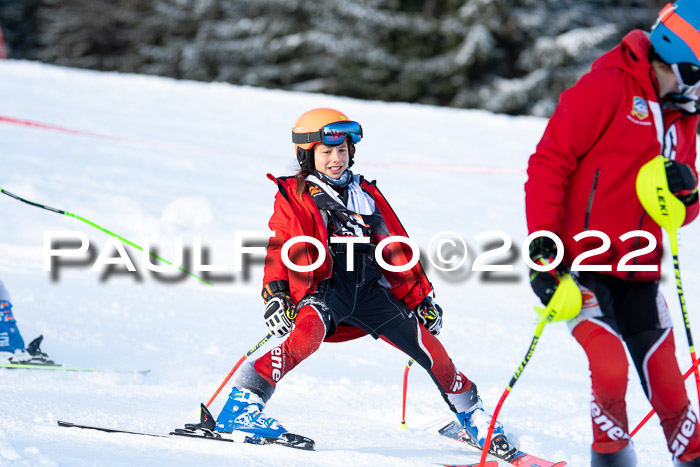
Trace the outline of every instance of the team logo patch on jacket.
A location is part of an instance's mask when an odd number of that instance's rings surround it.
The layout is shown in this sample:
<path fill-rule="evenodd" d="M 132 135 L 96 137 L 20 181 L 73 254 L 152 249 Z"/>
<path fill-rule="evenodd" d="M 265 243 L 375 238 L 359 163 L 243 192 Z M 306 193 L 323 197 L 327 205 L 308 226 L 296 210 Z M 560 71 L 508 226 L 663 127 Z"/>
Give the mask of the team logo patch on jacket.
<path fill-rule="evenodd" d="M 322 189 L 316 185 L 311 185 L 309 188 L 309 192 L 312 197 L 314 196 L 322 193 Z"/>
<path fill-rule="evenodd" d="M 645 120 L 649 115 L 649 109 L 647 103 L 644 98 L 637 96 L 633 96 L 633 107 L 631 111 L 632 115 L 640 120 Z"/>

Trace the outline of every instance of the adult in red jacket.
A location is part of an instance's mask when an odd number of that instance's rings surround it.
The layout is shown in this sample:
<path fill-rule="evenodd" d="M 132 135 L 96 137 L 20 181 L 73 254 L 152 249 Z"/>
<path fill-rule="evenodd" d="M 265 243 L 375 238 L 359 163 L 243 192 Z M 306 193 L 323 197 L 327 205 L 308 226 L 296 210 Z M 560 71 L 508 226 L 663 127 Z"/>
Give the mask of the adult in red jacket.
<path fill-rule="evenodd" d="M 593 422 L 592 466 L 636 465 L 629 435 L 625 401 L 628 365 L 623 342 L 627 346 L 648 398 L 660 417 L 669 448 L 679 465 L 699 465 L 700 445 L 695 414 L 691 408 L 675 356 L 675 345 L 667 305 L 659 290 L 662 237 L 661 229 L 645 212 L 636 195 L 635 182 L 640 168 L 660 153 L 669 159 L 665 166 L 670 190 L 686 205 L 686 224 L 698 215 L 697 174 L 695 170 L 697 113 L 695 105 L 700 78 L 700 7 L 692 0 L 680 0 L 664 9 L 650 35 L 638 30 L 628 33 L 618 46 L 595 61 L 590 72 L 564 93 L 530 162 L 525 186 L 527 223 L 530 233 L 543 230 L 555 233 L 564 245 L 563 266 L 574 268 L 574 275 L 585 298 L 581 314 L 569 322 L 573 335 L 584 348 L 590 363 L 593 398 L 591 411 Z M 556 288 L 557 273 L 532 272 L 530 278 L 534 291 L 546 305 Z M 541 236 L 530 244 L 530 259 L 540 264 L 552 263 L 558 251 L 553 240 Z M 651 241 L 636 234 L 621 238 L 625 233 L 642 230 L 651 233 L 657 244 L 653 251 L 626 260 L 622 257 L 644 247 Z M 597 255 L 586 257 L 580 255 L 602 245 L 601 237 L 608 237 L 612 245 Z M 577 241 L 574 237 L 583 231 L 592 236 Z"/>
<path fill-rule="evenodd" d="M 491 417 L 484 411 L 475 384 L 457 369 L 436 336 L 441 329 L 442 309 L 432 300 L 432 288 L 419 262 L 404 272 L 391 272 L 392 266 L 406 265 L 414 257 L 410 246 L 396 241 L 381 249 L 381 257 L 375 256 L 381 241 L 392 236 L 408 236 L 389 204 L 375 184 L 348 170 L 354 161 L 355 146 L 362 138 L 362 128 L 337 110 L 322 108 L 305 112 L 294 125 L 293 134 L 300 170 L 294 177 L 271 178 L 279 188 L 269 226 L 275 233 L 268 244 L 265 265 L 263 296 L 266 303 L 265 321 L 273 334 L 288 338 L 257 360 L 242 367 L 235 376 L 231 395 L 217 418 L 216 432 L 243 431 L 257 436 L 280 437 L 287 432 L 277 421 L 261 413 L 262 409 L 285 374 L 318 349 L 323 341 L 342 341 L 370 334 L 402 350 L 428 371 L 449 406 L 475 442 L 483 445 Z M 491 450 L 504 454 L 517 451 L 509 444 L 499 424 Z"/>

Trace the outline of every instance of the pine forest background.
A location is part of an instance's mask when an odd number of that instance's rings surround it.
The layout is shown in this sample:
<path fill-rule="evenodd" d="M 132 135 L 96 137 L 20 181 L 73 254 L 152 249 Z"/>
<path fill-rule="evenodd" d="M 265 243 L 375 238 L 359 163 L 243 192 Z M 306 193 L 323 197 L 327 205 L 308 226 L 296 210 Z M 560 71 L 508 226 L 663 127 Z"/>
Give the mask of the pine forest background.
<path fill-rule="evenodd" d="M 561 93 L 589 69 L 594 58 L 613 47 L 631 28 L 649 29 L 665 1 L 649 0 L 582 1 L 578 0 L 101 0 L 0 0 L 0 22 L 9 58 L 35 60 L 63 66 L 154 75 L 331 94 L 373 100 L 410 102 L 467 108 L 479 108 L 502 113 L 550 116 Z"/>

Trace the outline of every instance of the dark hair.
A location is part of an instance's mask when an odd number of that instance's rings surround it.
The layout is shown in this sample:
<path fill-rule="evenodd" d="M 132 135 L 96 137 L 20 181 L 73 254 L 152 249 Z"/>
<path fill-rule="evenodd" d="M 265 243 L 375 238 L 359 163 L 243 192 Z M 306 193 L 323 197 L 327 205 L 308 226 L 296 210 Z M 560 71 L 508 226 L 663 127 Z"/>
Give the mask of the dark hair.
<path fill-rule="evenodd" d="M 301 169 L 295 174 L 296 186 L 296 191 L 298 196 L 302 199 L 303 194 L 306 190 L 307 185 L 306 178 L 311 172 Z"/>

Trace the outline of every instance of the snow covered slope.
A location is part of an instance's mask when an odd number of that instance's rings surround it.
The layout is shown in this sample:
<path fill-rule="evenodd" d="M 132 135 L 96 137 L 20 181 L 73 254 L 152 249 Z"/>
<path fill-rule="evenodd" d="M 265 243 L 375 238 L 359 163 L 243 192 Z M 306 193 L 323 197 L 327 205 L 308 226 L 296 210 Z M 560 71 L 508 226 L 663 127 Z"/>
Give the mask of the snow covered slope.
<path fill-rule="evenodd" d="M 15 315 L 26 340 L 44 333 L 44 351 L 67 365 L 105 369 L 97 374 L 0 370 L 0 465 L 421 465 L 479 459 L 436 431 L 453 416 L 422 369 L 411 370 L 407 410 L 408 431 L 399 430 L 402 374 L 407 358 L 395 349 L 366 337 L 350 343 L 327 344 L 283 380 L 266 410 L 289 429 L 316 439 L 318 452 L 185 440 L 155 439 L 57 428 L 56 419 L 160 432 L 197 420 L 199 403 L 207 401 L 238 358 L 266 334 L 260 296 L 262 266 L 255 262 L 248 275 L 232 272 L 234 231 L 266 230 L 276 188 L 264 174 L 290 175 L 296 166 L 289 131 L 299 113 L 319 105 L 339 108 L 363 125 L 366 137 L 358 146 L 354 171 L 377 181 L 412 236 L 425 251 L 431 238 L 439 232 L 454 231 L 466 240 L 471 254 L 462 273 L 445 273 L 427 268 L 446 316 L 441 338 L 458 367 L 476 382 L 491 411 L 527 349 L 535 326 L 534 303 L 519 250 L 526 235 L 522 189 L 527 161 L 546 124 L 545 120 L 424 106 L 361 101 L 319 95 L 66 69 L 27 62 L 0 61 L 0 116 L 74 129 L 76 133 L 0 120 L 0 187 L 23 197 L 80 215 L 140 245 L 146 236 L 166 259 L 175 256 L 177 236 L 191 249 L 197 236 L 210 252 L 209 262 L 228 266 L 227 278 L 208 287 L 191 278 L 166 284 L 145 270 L 139 252 L 127 246 L 139 273 L 92 271 L 89 265 L 59 268 L 57 279 L 43 269 L 44 231 L 79 230 L 88 235 L 96 255 L 109 237 L 83 223 L 0 196 L 0 277 L 12 293 Z M 500 418 L 519 448 L 579 467 L 589 462 L 590 429 L 588 372 L 586 358 L 563 324 L 548 325 L 530 364 L 505 404 Z M 499 256 L 499 262 L 515 264 L 513 273 L 470 273 L 471 262 L 489 241 L 474 240 L 480 232 L 501 229 L 513 239 L 513 256 Z M 696 242 L 681 243 L 681 262 L 691 322 L 700 327 L 700 248 Z M 656 417 L 634 438 L 642 465 L 672 465 Z M 628 407 L 632 427 L 650 409 L 631 369 Z M 662 283 L 676 323 L 682 323 L 672 280 Z M 675 330 L 681 368 L 690 366 L 683 327 Z M 682 230 L 684 239 L 698 238 L 697 224 Z M 211 406 L 216 415 L 228 394 L 227 388 Z M 145 377 L 129 370 L 151 369 Z"/>

